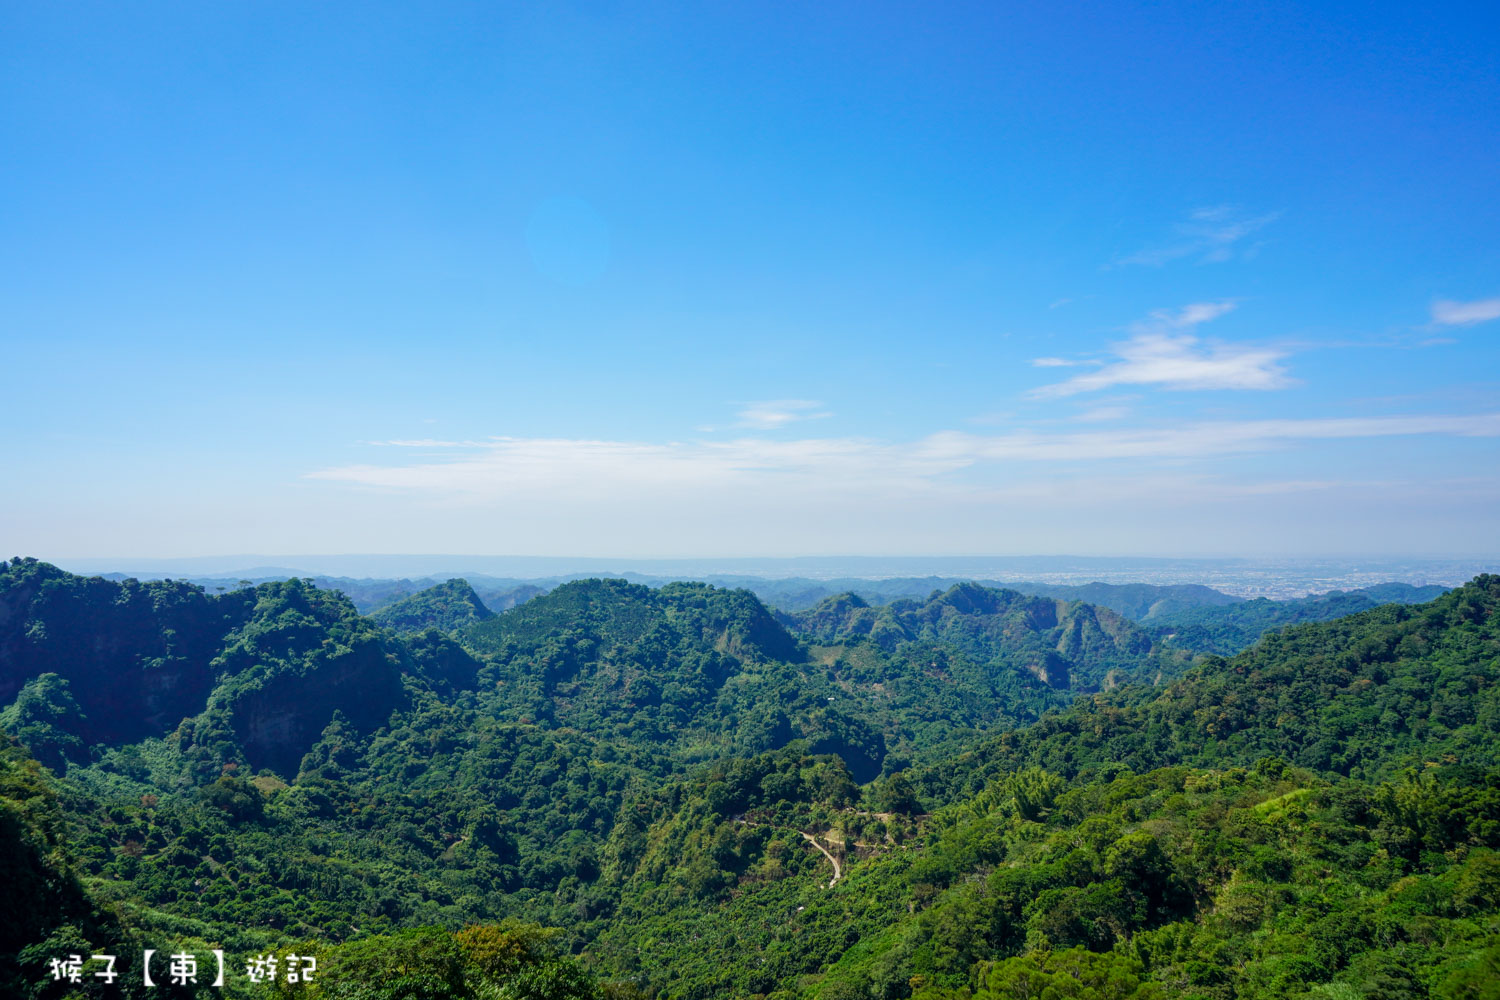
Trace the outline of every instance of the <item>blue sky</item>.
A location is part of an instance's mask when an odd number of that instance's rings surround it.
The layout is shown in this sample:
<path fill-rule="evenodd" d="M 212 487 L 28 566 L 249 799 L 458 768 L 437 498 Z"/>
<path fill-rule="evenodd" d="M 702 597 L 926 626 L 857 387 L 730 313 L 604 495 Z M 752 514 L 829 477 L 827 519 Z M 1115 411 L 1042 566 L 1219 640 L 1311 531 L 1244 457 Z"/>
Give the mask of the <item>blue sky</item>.
<path fill-rule="evenodd" d="M 339 552 L 452 552 L 620 556 L 1033 553 L 1207 555 L 1500 554 L 1500 31 L 1494 5 L 946 5 L 8 4 L 1 10 L 0 369 L 6 373 L 0 551 L 49 557 Z"/>

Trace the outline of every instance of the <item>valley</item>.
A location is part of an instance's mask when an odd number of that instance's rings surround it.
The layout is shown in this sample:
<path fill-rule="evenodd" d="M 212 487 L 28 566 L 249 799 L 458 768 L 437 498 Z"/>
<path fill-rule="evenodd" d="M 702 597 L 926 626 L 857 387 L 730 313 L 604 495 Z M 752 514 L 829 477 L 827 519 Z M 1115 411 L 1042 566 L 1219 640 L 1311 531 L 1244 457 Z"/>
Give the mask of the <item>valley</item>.
<path fill-rule="evenodd" d="M 39 956 L 166 937 L 205 954 L 316 949 L 330 975 L 297 988 L 309 996 L 801 997 L 996 998 L 1044 988 L 1079 997 L 1480 996 L 1500 955 L 1500 618 L 1500 578 L 1484 576 L 1426 603 L 1389 603 L 1363 593 L 1301 602 L 1225 601 L 1150 613 L 1165 598 L 1138 591 L 1123 609 L 966 583 L 881 604 L 847 592 L 790 612 L 769 607 L 750 591 L 690 582 L 567 581 L 497 614 L 464 580 L 448 581 L 363 616 L 346 595 L 296 578 L 213 593 L 189 582 L 86 579 L 24 558 L 0 566 L 0 688 L 7 879 L 19 904 L 2 925 L 5 989 L 18 996 L 61 996 Z"/>

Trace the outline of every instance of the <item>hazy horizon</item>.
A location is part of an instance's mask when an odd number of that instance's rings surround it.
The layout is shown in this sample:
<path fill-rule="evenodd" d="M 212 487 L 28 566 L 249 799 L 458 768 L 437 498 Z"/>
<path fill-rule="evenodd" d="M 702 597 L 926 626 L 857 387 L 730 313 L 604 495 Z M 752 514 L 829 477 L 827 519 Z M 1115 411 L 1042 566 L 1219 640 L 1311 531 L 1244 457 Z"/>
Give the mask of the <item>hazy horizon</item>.
<path fill-rule="evenodd" d="M 641 559 L 594 557 L 534 557 L 463 555 L 346 555 L 223 556 L 182 559 L 59 559 L 55 563 L 68 571 L 88 574 L 231 581 L 295 577 L 321 577 L 356 580 L 441 580 L 454 577 L 535 582 L 592 577 L 628 577 L 640 580 L 701 579 L 738 587 L 740 581 L 810 580 L 969 579 L 994 583 L 1109 584 L 1202 585 L 1242 596 L 1285 596 L 1353 589 L 1385 582 L 1457 586 L 1481 573 L 1500 570 L 1500 559 L 1457 557 L 1426 559 L 1370 559 L 1297 557 L 1278 559 L 1180 559 L 1157 557 L 1017 556 L 736 558 L 704 559 Z"/>

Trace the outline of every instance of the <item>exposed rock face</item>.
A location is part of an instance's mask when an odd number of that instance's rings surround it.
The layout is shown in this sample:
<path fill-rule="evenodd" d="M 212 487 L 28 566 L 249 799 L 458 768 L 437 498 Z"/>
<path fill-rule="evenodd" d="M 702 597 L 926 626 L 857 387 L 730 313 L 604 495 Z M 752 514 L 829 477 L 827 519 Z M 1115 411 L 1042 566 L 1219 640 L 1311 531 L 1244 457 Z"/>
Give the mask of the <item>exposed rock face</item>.
<path fill-rule="evenodd" d="M 1048 650 L 1039 659 L 1028 664 L 1028 668 L 1042 681 L 1057 690 L 1068 690 L 1070 686 L 1070 674 L 1066 660 L 1055 651 Z"/>
<path fill-rule="evenodd" d="M 75 576 L 31 559 L 0 564 L 0 705 L 12 700 L 27 682 L 51 673 L 63 678 L 78 709 L 58 723 L 83 749 L 100 742 L 114 746 L 180 731 L 202 747 L 205 768 L 218 756 L 295 775 L 299 761 L 338 710 L 356 730 L 378 728 L 403 701 L 402 671 L 421 672 L 403 645 L 391 642 L 342 595 L 293 580 L 214 596 L 180 581 L 118 582 Z M 419 642 L 421 662 L 442 673 L 439 682 L 452 686 L 472 684 L 476 666 L 455 644 Z"/>
<path fill-rule="evenodd" d="M 234 732 L 244 749 L 247 762 L 252 769 L 269 768 L 286 778 L 295 777 L 302 757 L 318 738 L 338 710 L 356 731 L 368 731 L 380 726 L 403 697 L 398 666 L 390 661 L 379 646 L 373 643 L 299 676 L 279 676 L 270 683 L 246 691 L 234 699 L 231 706 Z"/>
<path fill-rule="evenodd" d="M 17 560 L 0 566 L 0 704 L 11 700 L 27 681 L 49 671 L 67 678 L 84 716 L 78 736 L 87 744 L 125 742 L 166 733 L 185 717 L 201 711 L 214 682 L 210 665 L 229 631 L 246 621 L 255 601 L 247 592 L 211 597 L 195 586 L 167 581 L 145 583 L 77 577 L 35 560 Z"/>
<path fill-rule="evenodd" d="M 899 601 L 876 609 L 852 593 L 829 598 L 792 619 L 824 643 L 852 642 L 867 637 L 889 653 L 905 643 L 926 643 L 956 647 L 977 663 L 1007 664 L 1025 670 L 1056 690 L 1083 692 L 1100 690 L 1115 672 L 1118 680 L 1141 672 L 1142 662 L 1153 650 L 1150 636 L 1119 613 L 1089 604 L 1039 597 L 967 583 L 959 584 L 925 602 Z M 1146 670 L 1139 679 L 1148 679 L 1155 670 Z"/>

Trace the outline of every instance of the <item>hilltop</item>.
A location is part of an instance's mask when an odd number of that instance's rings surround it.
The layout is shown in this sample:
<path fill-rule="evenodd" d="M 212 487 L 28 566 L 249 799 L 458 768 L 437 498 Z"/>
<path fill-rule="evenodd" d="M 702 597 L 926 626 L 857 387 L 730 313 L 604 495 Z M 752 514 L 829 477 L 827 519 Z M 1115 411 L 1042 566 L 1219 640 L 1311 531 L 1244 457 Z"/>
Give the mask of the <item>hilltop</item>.
<path fill-rule="evenodd" d="M 590 579 L 563 583 L 511 610 L 481 617 L 473 589 L 455 580 L 393 618 L 423 630 L 400 632 L 360 615 L 347 597 L 295 579 L 212 593 L 187 582 L 83 579 L 29 559 L 0 565 L 0 728 L 18 740 L 0 755 L 0 831 L 16 861 L 5 878 L 38 914 L 0 927 L 17 956 L 76 932 L 123 949 L 162 928 L 233 955 L 306 946 L 391 1000 L 414 971 L 444 985 L 431 996 L 475 997 L 553 976 L 555 997 L 1010 997 L 1025 983 L 1123 997 L 1473 997 L 1500 956 L 1500 730 L 1500 577 L 1483 577 L 1425 604 L 1389 604 L 1272 633 L 1235 657 L 1197 657 L 1163 646 L 1129 616 L 1094 605 L 969 584 L 878 607 L 856 594 L 833 595 L 799 615 L 773 611 L 747 589 Z M 0 967 L 12 993 L 44 980 L 29 960 Z"/>
<path fill-rule="evenodd" d="M 381 626 L 403 633 L 422 631 L 431 627 L 448 633 L 494 617 L 495 613 L 489 609 L 465 579 L 453 579 L 421 591 L 371 613 L 370 618 Z"/>

